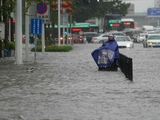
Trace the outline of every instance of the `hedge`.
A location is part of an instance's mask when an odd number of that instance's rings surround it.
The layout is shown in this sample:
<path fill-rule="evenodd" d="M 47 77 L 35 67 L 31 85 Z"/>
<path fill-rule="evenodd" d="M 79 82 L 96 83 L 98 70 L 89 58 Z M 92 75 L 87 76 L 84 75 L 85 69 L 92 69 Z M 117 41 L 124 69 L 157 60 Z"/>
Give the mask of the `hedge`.
<path fill-rule="evenodd" d="M 9 49 L 11 50 L 15 50 L 15 42 L 9 42 Z"/>
<path fill-rule="evenodd" d="M 55 43 L 55 39 L 51 38 L 50 40 L 46 39 L 45 41 L 45 45 L 55 45 L 56 41 Z M 37 45 L 41 45 L 42 44 L 42 40 L 40 38 L 37 42 Z"/>
<path fill-rule="evenodd" d="M 9 49 L 10 50 L 15 50 L 15 42 L 8 42 L 9 47 L 8 45 Z M 3 41 L 2 43 L 2 49 L 6 48 L 5 47 L 5 43 Z"/>
<path fill-rule="evenodd" d="M 70 46 L 57 46 L 51 45 L 53 46 L 46 46 L 45 48 L 45 52 L 68 52 L 72 50 L 73 48 Z M 42 51 L 42 47 L 41 46 L 37 46 L 36 50 L 37 52 L 41 52 Z M 34 52 L 35 50 L 35 48 L 32 48 L 31 51 Z"/>

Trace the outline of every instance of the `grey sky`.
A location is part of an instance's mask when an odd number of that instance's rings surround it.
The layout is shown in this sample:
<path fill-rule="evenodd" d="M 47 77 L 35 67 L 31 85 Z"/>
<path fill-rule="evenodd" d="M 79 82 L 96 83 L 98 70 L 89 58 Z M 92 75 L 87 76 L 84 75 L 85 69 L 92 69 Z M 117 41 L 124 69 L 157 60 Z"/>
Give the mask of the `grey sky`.
<path fill-rule="evenodd" d="M 135 5 L 135 12 L 147 12 L 147 8 L 151 8 L 155 6 L 154 3 L 155 0 L 133 0 L 128 2 L 136 4 Z M 126 1 L 126 3 L 127 3 L 127 2 Z"/>

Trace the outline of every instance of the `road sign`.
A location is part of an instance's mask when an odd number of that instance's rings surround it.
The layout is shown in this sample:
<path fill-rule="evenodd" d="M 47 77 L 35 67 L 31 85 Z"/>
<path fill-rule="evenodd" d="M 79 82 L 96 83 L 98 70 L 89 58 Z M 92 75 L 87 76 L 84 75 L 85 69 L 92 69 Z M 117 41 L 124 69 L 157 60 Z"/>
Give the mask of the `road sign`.
<path fill-rule="evenodd" d="M 44 24 L 49 24 L 50 22 L 50 6 L 43 2 L 41 2 L 37 4 L 37 18 L 41 18 Z"/>
<path fill-rule="evenodd" d="M 42 35 L 40 34 L 42 34 L 42 19 L 36 18 L 31 18 L 30 23 L 30 34 Z"/>
<path fill-rule="evenodd" d="M 37 13 L 40 14 L 45 14 L 46 13 L 48 8 L 47 9 L 47 4 L 43 2 L 41 2 L 37 4 Z"/>
<path fill-rule="evenodd" d="M 68 13 L 61 13 L 60 18 L 61 21 L 60 22 L 61 25 L 68 25 Z"/>
<path fill-rule="evenodd" d="M 147 16 L 150 17 L 148 16 L 153 17 L 160 17 L 160 8 L 148 8 L 147 11 Z"/>

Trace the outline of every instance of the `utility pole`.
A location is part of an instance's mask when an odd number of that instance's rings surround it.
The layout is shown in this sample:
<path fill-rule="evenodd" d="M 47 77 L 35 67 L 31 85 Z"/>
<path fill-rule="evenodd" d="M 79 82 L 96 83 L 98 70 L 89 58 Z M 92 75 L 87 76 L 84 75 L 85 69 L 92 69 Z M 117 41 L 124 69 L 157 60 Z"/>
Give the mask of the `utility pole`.
<path fill-rule="evenodd" d="M 16 59 L 15 64 L 19 65 L 22 64 L 23 64 L 22 59 L 22 0 L 16 0 L 16 28 L 15 41 L 16 45 L 15 43 L 15 47 L 16 57 L 15 55 Z"/>
<path fill-rule="evenodd" d="M 61 0 L 58 0 L 58 46 L 60 46 L 60 31 L 61 33 L 60 28 L 60 4 Z"/>
<path fill-rule="evenodd" d="M 25 15 L 25 61 L 27 61 L 28 63 L 29 59 L 29 24 L 30 26 L 29 17 L 29 13 L 30 15 L 29 11 L 29 7 Z M 25 9 L 27 7 L 27 3 L 25 1 Z"/>

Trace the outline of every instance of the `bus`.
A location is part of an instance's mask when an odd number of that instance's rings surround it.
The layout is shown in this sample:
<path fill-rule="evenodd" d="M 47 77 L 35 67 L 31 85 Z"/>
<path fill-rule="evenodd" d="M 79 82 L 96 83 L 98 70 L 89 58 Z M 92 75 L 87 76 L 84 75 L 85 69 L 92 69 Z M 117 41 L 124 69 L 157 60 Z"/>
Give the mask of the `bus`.
<path fill-rule="evenodd" d="M 87 32 L 98 32 L 99 30 L 99 25 L 98 24 L 94 24 L 83 22 L 79 23 L 75 23 L 71 24 L 71 27 L 69 23 L 68 26 L 66 24 L 64 27 L 66 31 L 67 27 L 69 28 L 69 32 L 70 30 L 70 26 L 72 29 L 72 33 L 77 33 L 77 35 L 80 31 Z M 63 29 L 63 25 L 60 26 L 62 32 Z M 54 28 L 57 29 L 58 29 L 58 27 L 56 24 Z"/>
<path fill-rule="evenodd" d="M 104 28 L 103 26 L 104 32 L 111 31 L 121 31 L 122 30 L 121 27 L 121 15 L 117 14 L 106 14 L 104 18 Z"/>
<path fill-rule="evenodd" d="M 134 19 L 130 18 L 122 18 L 121 20 L 121 24 L 122 30 L 126 29 L 135 28 L 135 26 Z"/>

